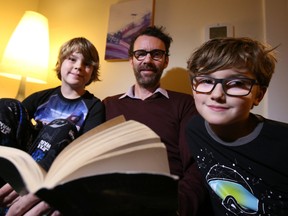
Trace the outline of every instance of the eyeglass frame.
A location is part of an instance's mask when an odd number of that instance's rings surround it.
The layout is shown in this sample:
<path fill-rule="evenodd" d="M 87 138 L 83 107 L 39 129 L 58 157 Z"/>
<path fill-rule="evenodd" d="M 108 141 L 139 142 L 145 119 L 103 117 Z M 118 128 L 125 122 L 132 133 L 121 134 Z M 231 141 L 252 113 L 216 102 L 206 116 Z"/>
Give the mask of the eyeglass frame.
<path fill-rule="evenodd" d="M 250 94 L 254 85 L 259 85 L 259 82 L 255 79 L 240 77 L 242 78 L 231 78 L 219 79 L 208 76 L 201 76 L 197 75 L 199 76 L 193 76 L 191 79 L 191 85 L 193 90 L 198 93 L 210 94 L 215 88 L 218 83 L 220 83 L 225 94 L 229 96 L 235 97 L 239 97 L 246 96 Z M 247 94 L 239 95 L 235 95 L 227 93 L 227 89 L 225 86 L 225 85 L 227 82 L 233 80 L 247 80 L 251 81 L 251 85 Z M 198 77 L 200 77 L 212 79 L 214 81 L 212 89 L 210 91 L 206 92 L 196 90 L 195 85 L 194 87 L 193 80 Z"/>
<path fill-rule="evenodd" d="M 142 61 L 146 58 L 147 54 L 150 54 L 151 58 L 156 61 L 160 61 L 163 57 L 164 56 L 168 56 L 166 51 L 164 50 L 159 49 L 155 49 L 148 51 L 141 49 L 140 50 L 136 50 L 132 52 L 132 54 L 138 61 Z M 137 52 L 141 51 L 146 54 L 143 57 L 143 59 L 139 59 L 139 55 L 137 58 L 136 56 L 136 52 Z M 156 53 L 154 52 L 159 52 L 161 53 L 161 57 L 159 59 L 155 59 L 153 53 Z"/>

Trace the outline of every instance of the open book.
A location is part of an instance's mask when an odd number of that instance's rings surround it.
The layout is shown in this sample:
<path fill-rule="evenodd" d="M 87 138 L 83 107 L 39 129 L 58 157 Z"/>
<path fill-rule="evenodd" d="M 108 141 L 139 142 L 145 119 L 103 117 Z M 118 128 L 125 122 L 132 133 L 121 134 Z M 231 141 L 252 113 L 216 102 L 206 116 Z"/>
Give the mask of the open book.
<path fill-rule="evenodd" d="M 117 117 L 89 131 L 72 142 L 54 160 L 48 172 L 44 171 L 26 152 L 13 148 L 0 146 L 0 176 L 14 188 L 18 193 L 23 194 L 30 192 L 35 194 L 66 215 L 114 215 L 121 212 L 125 215 L 149 215 L 151 211 L 159 215 L 169 214 L 177 210 L 177 177 L 170 175 L 166 149 L 157 134 L 145 125 L 133 120 L 125 121 L 124 117 Z"/>

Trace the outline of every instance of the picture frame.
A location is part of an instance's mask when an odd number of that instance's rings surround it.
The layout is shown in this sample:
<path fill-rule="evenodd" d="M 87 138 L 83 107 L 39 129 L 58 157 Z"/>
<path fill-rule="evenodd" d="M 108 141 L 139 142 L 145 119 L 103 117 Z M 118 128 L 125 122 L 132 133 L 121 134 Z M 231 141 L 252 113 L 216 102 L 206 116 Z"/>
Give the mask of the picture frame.
<path fill-rule="evenodd" d="M 154 19 L 154 0 L 132 0 L 118 3 L 111 5 L 110 9 L 108 29 L 106 40 L 105 56 L 105 60 L 110 61 L 124 61 L 129 59 L 128 51 L 132 38 L 140 31 L 149 26 L 153 25 Z"/>

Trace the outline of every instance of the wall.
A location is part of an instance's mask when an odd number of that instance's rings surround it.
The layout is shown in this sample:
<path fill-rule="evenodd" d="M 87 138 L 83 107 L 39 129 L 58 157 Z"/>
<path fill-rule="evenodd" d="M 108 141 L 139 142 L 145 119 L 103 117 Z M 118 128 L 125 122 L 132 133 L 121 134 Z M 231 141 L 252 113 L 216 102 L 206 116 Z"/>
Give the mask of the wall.
<path fill-rule="evenodd" d="M 267 93 L 267 110 L 265 114 L 271 118 L 276 119 L 282 121 L 288 122 L 288 117 L 287 113 L 288 107 L 288 98 L 287 100 L 288 84 L 287 66 L 288 60 L 288 0 L 278 0 L 276 1 L 278 4 L 269 0 L 265 0 L 265 6 L 264 10 L 266 19 L 265 21 L 266 35 L 265 34 L 266 39 L 272 46 L 276 46 L 281 45 L 277 48 L 278 56 L 278 62 L 276 66 L 276 71 L 271 82 L 269 89 Z"/>
<path fill-rule="evenodd" d="M 229 23 L 233 25 L 235 29 L 235 36 L 249 36 L 261 40 L 266 39 L 266 33 L 269 29 L 266 25 L 266 17 L 268 13 L 265 4 L 274 4 L 279 3 L 278 7 L 283 10 L 283 4 L 287 4 L 287 0 L 277 0 L 272 3 L 267 0 L 205 0 L 155 0 L 155 16 L 154 23 L 157 25 L 164 25 L 174 40 L 171 47 L 171 52 L 170 63 L 162 79 L 162 86 L 168 88 L 179 91 L 190 93 L 190 88 L 188 78 L 186 71 L 186 61 L 194 49 L 204 42 L 205 38 L 205 28 L 207 25 L 220 23 Z M 106 41 L 106 34 L 108 27 L 109 9 L 111 4 L 126 1 L 116 0 L 45 0 L 31 1 L 11 0 L 4 5 L 9 5 L 6 11 L 10 10 L 9 15 L 15 20 L 19 20 L 25 9 L 34 9 L 38 2 L 37 10 L 49 19 L 51 47 L 49 75 L 48 85 L 27 84 L 26 95 L 30 94 L 35 91 L 60 84 L 55 75 L 53 68 L 56 62 L 58 49 L 62 43 L 75 36 L 82 36 L 86 37 L 95 44 L 100 54 L 101 74 L 102 81 L 94 83 L 87 88 L 102 100 L 107 96 L 123 92 L 134 83 L 134 76 L 129 64 L 127 61 L 121 62 L 108 62 L 104 60 L 105 47 Z M 272 115 L 274 108 L 268 101 L 269 92 L 262 105 L 254 110 L 265 116 Z M 284 38 L 280 37 L 281 33 L 274 34 L 273 29 L 273 42 L 287 44 L 288 37 Z M 282 19 L 286 19 L 286 16 L 275 19 L 270 15 L 272 25 L 275 29 L 278 26 L 274 24 L 279 22 L 284 23 Z M 7 90 L 11 93 L 17 86 L 17 82 L 9 79 L 9 86 L 13 86 L 13 90 Z M 277 77 L 277 80 L 287 80 L 287 76 L 283 71 L 281 75 Z M 0 9 L 0 29 L 3 29 L 2 14 L 2 6 Z M 3 97 L 2 78 L 0 78 L 0 97 Z M 280 86 L 273 84 L 275 89 L 286 87 L 282 82 Z M 287 101 L 277 101 L 283 106 L 287 106 Z M 12 24 L 4 30 L 12 32 Z M 13 12 L 16 4 L 21 8 Z M 4 48 L 0 46 L 0 58 Z M 277 69 L 284 70 L 284 62 L 282 67 Z M 273 119 L 280 117 L 273 115 Z M 286 53 L 282 58 L 288 57 Z M 284 75 L 285 79 L 280 76 Z"/>

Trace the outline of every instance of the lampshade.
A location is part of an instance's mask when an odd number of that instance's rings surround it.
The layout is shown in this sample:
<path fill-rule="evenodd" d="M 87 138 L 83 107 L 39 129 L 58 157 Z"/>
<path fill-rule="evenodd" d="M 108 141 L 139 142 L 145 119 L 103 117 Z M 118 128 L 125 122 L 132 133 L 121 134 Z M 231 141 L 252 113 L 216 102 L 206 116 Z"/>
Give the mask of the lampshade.
<path fill-rule="evenodd" d="M 1 62 L 0 75 L 5 76 L 12 78 L 18 79 L 22 79 L 22 82 L 28 81 L 29 82 L 45 83 L 47 78 L 49 58 L 49 37 L 48 22 L 47 18 L 40 14 L 32 11 L 26 11 L 12 35 L 10 39 L 4 52 L 3 57 Z"/>

